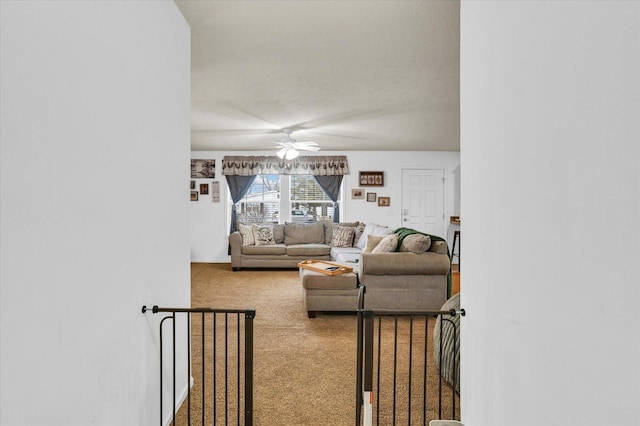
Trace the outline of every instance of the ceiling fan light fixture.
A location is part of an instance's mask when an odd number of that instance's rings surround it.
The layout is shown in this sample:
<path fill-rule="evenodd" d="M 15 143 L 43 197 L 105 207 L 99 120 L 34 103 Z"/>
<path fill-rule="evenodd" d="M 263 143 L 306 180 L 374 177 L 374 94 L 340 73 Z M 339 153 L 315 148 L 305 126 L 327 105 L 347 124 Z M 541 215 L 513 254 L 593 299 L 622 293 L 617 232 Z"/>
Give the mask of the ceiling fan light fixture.
<path fill-rule="evenodd" d="M 276 154 L 279 158 L 289 160 L 294 159 L 300 155 L 299 150 L 308 151 L 317 151 L 321 149 L 315 141 L 297 141 L 291 137 L 292 129 L 282 129 L 286 136 L 276 143 L 281 149 Z"/>
<path fill-rule="evenodd" d="M 299 152 L 295 149 L 291 148 L 286 153 L 286 159 L 289 160 L 295 159 L 295 158 L 299 156 Z"/>

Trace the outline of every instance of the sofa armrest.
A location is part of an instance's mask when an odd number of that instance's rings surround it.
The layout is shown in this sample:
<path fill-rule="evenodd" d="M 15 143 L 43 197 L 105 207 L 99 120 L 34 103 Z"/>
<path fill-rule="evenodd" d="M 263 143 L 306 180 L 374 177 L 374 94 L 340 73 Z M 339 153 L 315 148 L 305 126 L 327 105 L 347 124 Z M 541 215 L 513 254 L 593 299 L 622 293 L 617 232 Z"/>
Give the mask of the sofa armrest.
<path fill-rule="evenodd" d="M 231 249 L 231 264 L 232 268 L 240 268 L 241 264 L 240 260 L 242 248 L 242 236 L 237 230 L 229 235 L 229 242 Z"/>
<path fill-rule="evenodd" d="M 359 266 L 361 275 L 444 275 L 448 274 L 450 267 L 450 261 L 447 255 L 431 252 L 427 252 L 418 254 L 410 252 L 394 252 L 390 253 L 362 253 Z"/>

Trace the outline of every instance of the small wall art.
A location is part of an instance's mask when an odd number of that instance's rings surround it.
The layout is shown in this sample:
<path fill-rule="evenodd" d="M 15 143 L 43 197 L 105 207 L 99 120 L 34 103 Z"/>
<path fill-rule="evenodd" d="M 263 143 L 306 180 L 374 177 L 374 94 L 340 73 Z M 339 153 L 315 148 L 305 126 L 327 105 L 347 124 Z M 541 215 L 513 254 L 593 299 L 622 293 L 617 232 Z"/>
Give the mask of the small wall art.
<path fill-rule="evenodd" d="M 378 197 L 378 206 L 390 206 L 390 197 Z"/>
<path fill-rule="evenodd" d="M 215 202 L 220 202 L 220 182 L 218 181 L 214 181 L 211 183 L 211 187 L 212 201 Z"/>
<path fill-rule="evenodd" d="M 361 186 L 384 186 L 384 172 L 376 171 L 361 171 L 359 175 L 359 182 Z"/>
<path fill-rule="evenodd" d="M 369 202 L 375 202 L 377 199 L 377 194 L 375 193 L 370 192 L 366 194 L 367 200 Z"/>
<path fill-rule="evenodd" d="M 352 199 L 364 199 L 364 190 L 360 188 L 353 188 L 352 191 Z"/>
<path fill-rule="evenodd" d="M 215 159 L 191 159 L 191 178 L 215 178 Z"/>
<path fill-rule="evenodd" d="M 200 184 L 200 194 L 205 195 L 209 194 L 209 184 L 207 183 L 202 183 L 204 184 Z"/>
<path fill-rule="evenodd" d="M 190 201 L 198 201 L 198 192 L 196 191 L 191 191 Z"/>

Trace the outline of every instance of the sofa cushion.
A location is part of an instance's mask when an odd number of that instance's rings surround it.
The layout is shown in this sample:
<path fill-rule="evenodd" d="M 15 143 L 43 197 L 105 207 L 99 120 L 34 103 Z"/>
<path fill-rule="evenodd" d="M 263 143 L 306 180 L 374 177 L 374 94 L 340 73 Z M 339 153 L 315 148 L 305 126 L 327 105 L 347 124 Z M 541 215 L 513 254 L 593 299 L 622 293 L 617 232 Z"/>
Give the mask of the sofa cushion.
<path fill-rule="evenodd" d="M 285 224 L 284 233 L 284 242 L 286 245 L 301 244 L 324 244 L 325 240 L 324 224 L 320 222 L 316 222 L 312 223 L 308 223 L 304 224 L 300 223 L 289 223 Z"/>
<path fill-rule="evenodd" d="M 400 246 L 399 251 L 404 252 L 422 253 L 428 251 L 431 245 L 431 239 L 429 236 L 420 234 L 412 234 L 405 237 L 402 242 Z"/>
<path fill-rule="evenodd" d="M 274 224 L 273 227 L 273 231 L 274 241 L 278 244 L 280 244 L 284 242 L 284 224 Z"/>
<path fill-rule="evenodd" d="M 272 225 L 259 225 L 253 224 L 252 227 L 256 246 L 269 245 L 276 244 L 273 236 L 273 229 Z"/>
<path fill-rule="evenodd" d="M 352 247 L 356 228 L 354 227 L 338 226 L 334 226 L 333 231 L 332 237 L 331 246 L 336 247 Z"/>
<path fill-rule="evenodd" d="M 256 246 L 258 245 L 244 246 L 242 248 L 242 254 L 249 255 L 285 255 L 287 247 L 283 244 L 272 244 L 270 245 L 264 245 Z"/>
<path fill-rule="evenodd" d="M 393 252 L 396 250 L 398 243 L 398 234 L 393 233 L 383 237 L 383 238 L 370 253 L 386 253 Z"/>
<path fill-rule="evenodd" d="M 242 237 L 242 245 L 245 246 L 249 245 L 253 245 L 255 244 L 255 240 L 253 234 L 253 230 L 251 225 L 247 225 L 239 222 L 238 226 L 238 230 L 240 233 Z"/>
<path fill-rule="evenodd" d="M 358 247 L 363 250 L 367 243 L 367 235 L 386 235 L 391 233 L 391 229 L 387 227 L 370 223 L 366 225 L 362 235 L 356 245 Z"/>
<path fill-rule="evenodd" d="M 331 248 L 324 244 L 294 244 L 286 246 L 286 254 L 290 256 L 307 256 L 311 258 L 315 256 L 324 256 L 329 255 Z"/>
<path fill-rule="evenodd" d="M 359 257 L 362 251 L 356 247 L 331 247 L 330 256 L 331 254 L 331 259 L 339 263 L 344 263 L 345 260 L 354 260 Z"/>

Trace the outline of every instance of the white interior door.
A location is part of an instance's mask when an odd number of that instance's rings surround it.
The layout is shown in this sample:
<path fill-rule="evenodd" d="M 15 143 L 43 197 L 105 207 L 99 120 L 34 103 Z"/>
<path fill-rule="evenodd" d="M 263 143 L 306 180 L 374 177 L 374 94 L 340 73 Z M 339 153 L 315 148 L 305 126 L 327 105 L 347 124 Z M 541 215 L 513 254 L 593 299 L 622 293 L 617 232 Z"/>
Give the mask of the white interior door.
<path fill-rule="evenodd" d="M 415 229 L 430 234 L 445 237 L 444 204 L 444 170 L 438 169 L 403 169 L 402 174 L 402 226 Z"/>

